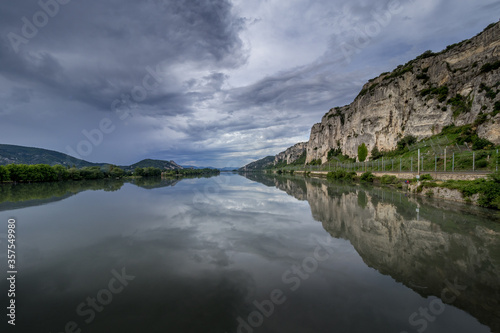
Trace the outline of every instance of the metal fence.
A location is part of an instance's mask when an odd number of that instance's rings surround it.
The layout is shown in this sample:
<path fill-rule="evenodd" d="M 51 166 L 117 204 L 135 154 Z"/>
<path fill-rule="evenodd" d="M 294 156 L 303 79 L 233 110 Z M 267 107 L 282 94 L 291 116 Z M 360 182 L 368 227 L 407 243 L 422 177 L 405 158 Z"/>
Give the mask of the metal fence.
<path fill-rule="evenodd" d="M 373 161 L 359 162 L 342 162 L 333 160 L 320 165 L 285 166 L 280 170 L 309 171 L 333 171 L 342 169 L 347 171 L 366 172 L 418 172 L 422 173 L 431 172 L 481 172 L 488 173 L 498 171 L 500 159 L 499 150 L 492 150 L 470 151 L 467 147 L 456 146 L 446 147 L 441 150 L 438 145 L 435 145 L 436 149 L 429 149 L 424 153 L 420 154 L 420 148 L 416 147 L 417 155 L 405 158 L 381 158 Z"/>

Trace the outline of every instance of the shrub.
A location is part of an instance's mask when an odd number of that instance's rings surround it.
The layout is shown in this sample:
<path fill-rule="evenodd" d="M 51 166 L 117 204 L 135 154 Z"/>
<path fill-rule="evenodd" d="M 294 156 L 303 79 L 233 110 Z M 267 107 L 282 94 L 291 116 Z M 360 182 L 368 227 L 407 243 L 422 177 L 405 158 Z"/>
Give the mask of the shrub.
<path fill-rule="evenodd" d="M 351 181 L 355 179 L 357 174 L 355 173 L 357 172 L 348 172 L 344 170 L 336 170 L 338 171 L 330 172 L 327 175 L 327 179 L 332 180 L 342 180 L 340 179 L 347 180 L 351 180 Z"/>
<path fill-rule="evenodd" d="M 360 180 L 366 182 L 373 182 L 376 177 L 370 172 L 366 172 L 362 174 Z"/>
<path fill-rule="evenodd" d="M 378 149 L 376 145 L 372 150 L 371 153 L 371 158 L 372 160 L 376 160 L 382 157 L 383 155 Z"/>
<path fill-rule="evenodd" d="M 456 93 L 455 97 L 450 98 L 447 102 L 447 104 L 451 104 L 453 109 L 453 116 L 456 117 L 460 115 L 462 113 L 469 113 L 472 107 L 472 99 L 466 97 Z"/>
<path fill-rule="evenodd" d="M 408 150 L 409 147 L 417 142 L 417 138 L 415 136 L 410 135 L 406 136 L 397 142 L 397 146 L 396 150 L 400 152 L 404 152 Z"/>
<path fill-rule="evenodd" d="M 476 167 L 479 168 L 486 168 L 488 166 L 488 162 L 485 160 L 481 160 L 476 162 Z"/>
<path fill-rule="evenodd" d="M 312 160 L 309 164 L 308 162 L 308 165 L 314 165 L 312 166 L 316 165 L 320 165 L 322 164 L 321 159 L 316 159 Z"/>
<path fill-rule="evenodd" d="M 1 166 L 0 164 L 0 182 L 5 182 L 10 180 L 9 170 L 4 166 Z"/>
<path fill-rule="evenodd" d="M 481 67 L 480 72 L 482 73 L 486 73 L 496 69 L 500 68 L 500 61 L 497 61 L 493 63 L 486 63 Z"/>
<path fill-rule="evenodd" d="M 365 161 L 368 154 L 368 150 L 365 144 L 366 143 L 362 143 L 359 147 L 358 145 L 358 159 L 360 162 L 364 162 Z"/>
<path fill-rule="evenodd" d="M 475 150 L 480 150 L 494 145 L 493 143 L 486 139 L 480 138 L 476 137 L 478 138 L 473 138 L 473 142 L 472 149 Z"/>
<path fill-rule="evenodd" d="M 398 182 L 398 180 L 396 176 L 389 175 L 385 175 L 381 177 L 381 184 L 394 184 Z"/>
<path fill-rule="evenodd" d="M 432 176 L 429 174 L 423 174 L 425 175 L 421 175 L 420 178 L 421 181 L 432 180 L 433 180 Z"/>

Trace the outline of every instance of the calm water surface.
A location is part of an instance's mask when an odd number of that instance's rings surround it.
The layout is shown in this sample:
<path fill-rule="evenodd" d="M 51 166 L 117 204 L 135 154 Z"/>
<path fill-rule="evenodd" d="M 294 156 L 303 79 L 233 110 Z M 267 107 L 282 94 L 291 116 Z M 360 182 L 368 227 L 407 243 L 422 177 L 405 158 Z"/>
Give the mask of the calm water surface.
<path fill-rule="evenodd" d="M 91 182 L 0 186 L 0 220 L 4 226 L 0 233 L 0 267 L 6 272 L 6 221 L 14 217 L 17 223 L 16 327 L 9 327 L 4 313 L 2 325 L 12 332 L 381 332 L 500 332 L 500 218 L 496 212 L 473 207 L 407 197 L 403 194 L 385 189 L 355 186 L 312 179 L 225 174 L 212 178 L 135 182 Z M 7 307 L 7 282 L 4 278 L 0 285 L 0 300 Z"/>

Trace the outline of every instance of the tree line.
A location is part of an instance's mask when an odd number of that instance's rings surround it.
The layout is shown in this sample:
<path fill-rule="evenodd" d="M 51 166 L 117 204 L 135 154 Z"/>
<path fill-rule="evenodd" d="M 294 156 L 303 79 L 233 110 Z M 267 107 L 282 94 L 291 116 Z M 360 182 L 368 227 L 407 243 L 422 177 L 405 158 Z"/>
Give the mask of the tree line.
<path fill-rule="evenodd" d="M 28 165 L 24 164 L 10 164 L 4 166 L 0 164 L 0 182 L 49 182 L 73 180 L 75 181 L 82 180 L 119 179 L 132 176 L 149 177 L 172 176 L 198 175 L 211 174 L 218 174 L 220 170 L 210 169 L 185 169 L 162 171 L 161 169 L 153 167 L 140 168 L 136 168 L 132 171 L 125 171 L 117 166 L 113 165 L 85 167 L 79 169 L 75 167 L 65 167 L 61 165 L 56 165 L 52 166 L 45 164 Z"/>
<path fill-rule="evenodd" d="M 61 165 L 56 165 L 52 166 L 45 164 L 28 165 L 24 164 L 10 164 L 5 166 L 0 166 L 0 182 L 49 182 L 71 180 L 94 180 L 110 178 L 121 178 L 126 175 L 125 171 L 115 165 L 85 167 L 78 169 L 75 167 L 65 167 Z"/>

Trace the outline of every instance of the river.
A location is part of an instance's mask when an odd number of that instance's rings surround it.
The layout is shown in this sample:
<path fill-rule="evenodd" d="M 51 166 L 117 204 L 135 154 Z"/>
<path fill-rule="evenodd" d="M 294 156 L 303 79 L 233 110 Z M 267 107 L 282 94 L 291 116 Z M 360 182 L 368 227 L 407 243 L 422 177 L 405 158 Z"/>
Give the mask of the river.
<path fill-rule="evenodd" d="M 16 229 L 16 327 L 7 324 L 8 317 L 2 314 L 4 325 L 14 332 L 268 332 L 479 332 L 500 332 L 500 216 L 496 211 L 424 198 L 412 198 L 391 189 L 299 177 L 278 177 L 259 174 L 242 175 L 223 173 L 219 177 L 126 182 L 105 181 L 7 185 L 0 186 L 0 248 L 0 266 L 7 272 L 7 220 L 15 219 Z M 4 278 L 0 285 L 0 297 L 4 310 L 8 305 L 9 282 Z"/>

